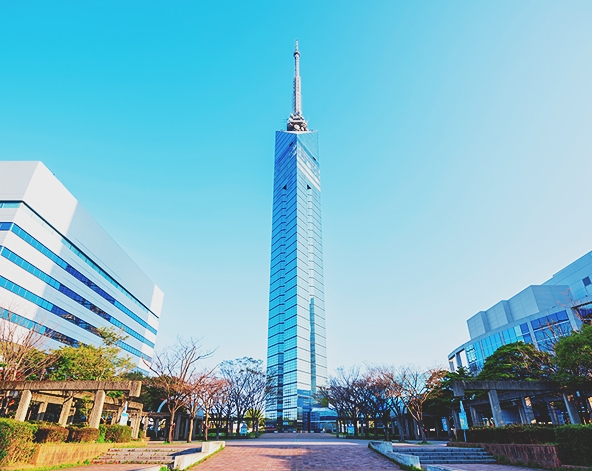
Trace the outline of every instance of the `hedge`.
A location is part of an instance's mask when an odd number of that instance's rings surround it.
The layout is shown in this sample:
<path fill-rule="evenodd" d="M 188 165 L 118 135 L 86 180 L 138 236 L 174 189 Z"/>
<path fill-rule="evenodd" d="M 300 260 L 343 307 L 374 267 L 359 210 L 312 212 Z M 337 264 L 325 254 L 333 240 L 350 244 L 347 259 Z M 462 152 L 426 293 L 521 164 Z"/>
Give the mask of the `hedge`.
<path fill-rule="evenodd" d="M 99 437 L 99 430 L 94 428 L 86 427 L 78 427 L 72 426 L 68 427 L 69 433 L 68 442 L 77 442 L 75 443 L 84 442 L 96 442 Z"/>
<path fill-rule="evenodd" d="M 511 425 L 506 427 L 496 427 L 476 428 L 467 430 L 466 434 L 468 442 L 475 443 L 490 443 L 513 444 L 535 444 L 556 443 L 555 428 L 546 426 L 528 425 Z"/>
<path fill-rule="evenodd" d="M 16 421 L 15 419 L 3 418 L 0 421 L 0 465 L 10 465 L 15 463 L 28 462 L 33 455 L 36 448 L 33 439 L 37 426 L 29 423 Z"/>
<path fill-rule="evenodd" d="M 565 465 L 592 466 L 592 424 L 588 425 L 568 425 L 552 427 L 529 425 L 514 425 L 503 427 L 474 428 L 466 431 L 467 441 L 471 443 L 531 444 L 542 444 L 551 443 L 556 444 L 560 461 Z"/>
<path fill-rule="evenodd" d="M 124 443 L 131 441 L 131 437 L 132 431 L 131 427 L 122 425 L 105 425 L 105 441 L 109 442 Z"/>
<path fill-rule="evenodd" d="M 592 425 L 567 425 L 556 428 L 557 444 L 559 458 L 563 464 L 582 466 L 592 466 Z"/>
<path fill-rule="evenodd" d="M 70 434 L 68 429 L 57 424 L 46 423 L 42 423 L 37 425 L 37 430 L 35 434 L 35 443 L 61 442 L 65 442 Z"/>

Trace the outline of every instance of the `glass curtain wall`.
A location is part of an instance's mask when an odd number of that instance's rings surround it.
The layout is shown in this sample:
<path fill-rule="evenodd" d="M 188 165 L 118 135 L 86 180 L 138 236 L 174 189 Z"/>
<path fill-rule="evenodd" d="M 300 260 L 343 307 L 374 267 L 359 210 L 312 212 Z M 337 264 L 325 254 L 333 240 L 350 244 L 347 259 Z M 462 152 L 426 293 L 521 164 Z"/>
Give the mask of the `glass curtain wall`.
<path fill-rule="evenodd" d="M 320 173 L 318 159 L 318 137 L 316 131 L 295 132 L 279 130 L 276 135 L 271 259 L 267 368 L 274 387 L 274 393 L 267 403 L 266 412 L 268 423 L 280 430 L 310 430 L 310 409 L 314 405 L 317 388 L 326 384 L 327 377 L 322 244 Z"/>

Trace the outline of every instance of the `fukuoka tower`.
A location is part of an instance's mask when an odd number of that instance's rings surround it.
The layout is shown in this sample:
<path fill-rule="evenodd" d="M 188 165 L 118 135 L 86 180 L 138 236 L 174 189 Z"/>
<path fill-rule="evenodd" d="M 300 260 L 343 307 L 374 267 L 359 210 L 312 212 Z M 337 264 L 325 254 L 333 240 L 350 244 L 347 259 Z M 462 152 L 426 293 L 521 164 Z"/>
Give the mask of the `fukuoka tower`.
<path fill-rule="evenodd" d="M 294 52 L 295 72 L 293 84 L 293 109 L 288 121 L 286 130 L 276 131 L 274 176 L 268 336 L 267 373 L 274 385 L 273 392 L 266 405 L 267 423 L 281 430 L 310 430 L 310 411 L 315 402 L 315 395 L 319 387 L 326 385 L 327 374 L 323 265 L 321 213 L 321 190 L 317 131 L 309 130 L 302 113 L 301 80 L 299 73 L 300 54 L 297 41 Z"/>

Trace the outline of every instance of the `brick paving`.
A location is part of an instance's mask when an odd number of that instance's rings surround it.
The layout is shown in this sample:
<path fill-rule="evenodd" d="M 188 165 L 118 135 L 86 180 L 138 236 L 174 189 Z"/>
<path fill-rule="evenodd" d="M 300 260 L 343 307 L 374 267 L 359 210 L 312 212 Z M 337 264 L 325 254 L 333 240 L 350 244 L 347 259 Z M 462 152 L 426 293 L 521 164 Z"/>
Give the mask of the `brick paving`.
<path fill-rule="evenodd" d="M 366 471 L 399 470 L 398 466 L 369 449 L 366 442 L 349 442 L 335 439 L 287 437 L 274 439 L 264 438 L 254 441 L 228 441 L 226 448 L 197 466 L 196 471 L 219 471 L 223 470 L 258 471 L 306 471 L 310 470 L 341 471 Z"/>
<path fill-rule="evenodd" d="M 269 434 L 257 440 L 230 440 L 226 442 L 226 448 L 193 468 L 196 471 L 305 471 L 313 470 L 334 471 L 392 471 L 400 469 L 396 465 L 367 447 L 368 441 L 358 440 L 337 439 L 331 435 Z M 493 464 L 453 464 L 445 466 L 458 471 L 540 471 L 535 469 Z M 144 464 L 113 464 L 111 465 L 91 465 L 69 468 L 64 471 L 132 471 L 151 466 Z M 177 443 L 167 447 L 180 448 L 194 447 L 195 444 Z M 149 446 L 157 446 L 155 442 Z"/>

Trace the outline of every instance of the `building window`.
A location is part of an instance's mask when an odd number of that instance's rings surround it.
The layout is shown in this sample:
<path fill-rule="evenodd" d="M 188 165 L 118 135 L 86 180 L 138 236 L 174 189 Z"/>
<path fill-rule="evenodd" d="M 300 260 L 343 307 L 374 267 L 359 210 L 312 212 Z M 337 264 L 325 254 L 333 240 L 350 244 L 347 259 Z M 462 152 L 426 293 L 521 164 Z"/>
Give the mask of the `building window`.
<path fill-rule="evenodd" d="M 588 286 L 592 283 L 589 276 L 585 277 L 582 281 L 583 281 L 584 286 Z"/>

